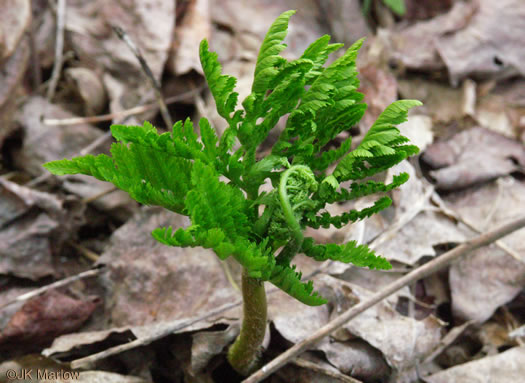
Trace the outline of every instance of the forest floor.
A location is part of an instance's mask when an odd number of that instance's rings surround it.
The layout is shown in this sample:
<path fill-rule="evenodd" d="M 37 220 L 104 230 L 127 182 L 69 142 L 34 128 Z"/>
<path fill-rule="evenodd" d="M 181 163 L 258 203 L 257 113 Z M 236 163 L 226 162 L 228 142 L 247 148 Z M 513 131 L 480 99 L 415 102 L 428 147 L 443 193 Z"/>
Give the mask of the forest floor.
<path fill-rule="evenodd" d="M 383 181 L 401 172 L 410 173 L 411 180 L 390 195 L 394 204 L 382 213 L 343 228 L 313 231 L 308 234 L 323 243 L 355 240 L 366 243 L 395 266 L 388 272 L 371 271 L 341 264 L 297 260 L 304 275 L 312 274 L 316 287 L 331 303 L 320 307 L 307 307 L 268 285 L 269 327 L 265 363 L 309 336 L 356 303 L 364 301 L 394 281 L 461 244 L 523 216 L 525 209 L 525 3 L 521 0 L 405 0 L 406 12 L 398 16 L 384 4 L 400 2 L 374 0 L 365 15 L 359 1 L 317 0 L 130 0 L 117 2 L 101 0 L 10 0 L 0 3 L 0 331 L 0 381 L 45 381 L 38 372 L 56 373 L 51 381 L 66 382 L 72 371 L 80 372 L 75 382 L 240 382 L 225 360 L 225 350 L 239 332 L 240 304 L 238 268 L 204 249 L 169 248 L 156 242 L 149 233 L 159 226 L 188 226 L 188 219 L 155 207 L 143 207 L 110 185 L 84 176 L 53 177 L 42 166 L 45 162 L 87 154 L 107 153 L 112 142 L 109 125 L 151 122 L 162 131 L 171 121 L 207 116 L 220 134 L 225 128 L 204 81 L 198 55 L 199 41 L 208 38 L 226 73 L 237 76 L 240 100 L 249 94 L 258 48 L 270 24 L 281 12 L 294 8 L 284 56 L 296 59 L 309 44 L 325 33 L 348 46 L 361 37 L 367 37 L 358 59 L 361 88 L 369 108 L 360 124 L 338 137 L 334 145 L 352 135 L 357 144 L 384 108 L 397 99 L 418 99 L 425 105 L 414 109 L 400 129 L 422 151 L 380 176 Z M 525 230 L 518 230 L 395 292 L 344 325 L 263 381 L 272 383 L 291 382 L 489 382 L 522 383 L 525 372 Z M 152 72 L 149 78 L 129 45 L 114 31 L 119 26 L 137 47 Z M 161 113 L 154 83 L 158 84 L 168 109 Z M 10 373 L 31 370 L 34 376 L 11 380 Z M 333 212 L 347 211 L 355 206 L 348 203 L 331 206 Z M 280 121 L 273 137 L 284 127 Z"/>

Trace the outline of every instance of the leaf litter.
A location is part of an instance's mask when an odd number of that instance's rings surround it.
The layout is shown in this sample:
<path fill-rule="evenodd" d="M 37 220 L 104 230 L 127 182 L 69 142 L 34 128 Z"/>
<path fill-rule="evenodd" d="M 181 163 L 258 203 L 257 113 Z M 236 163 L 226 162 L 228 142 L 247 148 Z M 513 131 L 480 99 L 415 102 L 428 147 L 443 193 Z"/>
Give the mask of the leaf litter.
<path fill-rule="evenodd" d="M 241 96 L 248 93 L 258 47 L 269 22 L 285 9 L 298 8 L 299 12 L 289 36 L 287 53 L 292 57 L 325 32 L 349 43 L 367 33 L 369 50 L 363 50 L 362 90 L 370 103 L 369 118 L 398 96 L 420 99 L 426 104 L 400 128 L 423 150 L 419 160 L 403 163 L 385 178 L 405 170 L 412 179 L 392 196 L 395 204 L 380 215 L 337 231 L 329 229 L 315 234 L 323 241 L 359 239 L 370 244 L 394 263 L 394 272 L 378 273 L 331 265 L 318 266 L 298 259 L 306 271 L 319 273 L 316 279 L 331 304 L 316 309 L 299 305 L 279 292 L 269 294 L 271 337 L 267 340 L 270 356 L 307 337 L 337 314 L 431 258 L 475 235 L 474 227 L 482 233 L 510 220 L 522 210 L 525 122 L 523 83 L 522 35 L 507 31 L 522 29 L 524 5 L 516 0 L 447 1 L 438 7 L 428 1 L 407 1 L 407 16 L 394 18 L 393 28 L 374 30 L 374 13 L 364 18 L 355 4 L 258 1 L 247 4 L 194 0 L 186 2 L 152 1 L 119 3 L 67 1 L 65 64 L 54 104 L 40 97 L 30 82 L 53 65 L 55 18 L 53 8 L 37 3 L 32 19 L 27 12 L 0 12 L 1 25 L 11 25 L 9 33 L 0 30 L 0 89 L 0 144 L 2 148 L 0 211 L 2 244 L 0 304 L 63 275 L 56 269 L 70 248 L 63 244 L 78 237 L 82 243 L 104 249 L 98 262 L 108 268 L 90 284 L 49 293 L 43 297 L 3 308 L 0 317 L 0 341 L 14 343 L 22 355 L 24 342 L 47 341 L 43 354 L 65 363 L 143 339 L 145 343 L 108 358 L 92 360 L 90 371 L 81 371 L 81 381 L 153 382 L 160 378 L 211 382 L 220 381 L 225 349 L 239 331 L 237 321 L 241 314 L 235 306 L 204 320 L 202 316 L 217 306 L 235 303 L 239 296 L 213 254 L 201 249 L 165 249 L 148 236 L 151 229 L 160 225 L 185 226 L 189 223 L 175 215 L 137 206 L 118 192 L 96 197 L 108 191 L 95 182 L 73 177 L 58 185 L 55 181 L 23 187 L 24 180 L 42 175 L 41 162 L 76 155 L 98 140 L 102 140 L 93 153 L 108 151 L 101 125 L 47 126 L 41 117 L 60 119 L 122 110 L 154 100 L 154 94 L 133 54 L 111 31 L 111 24 L 118 24 L 131 35 L 162 85 L 199 78 L 200 68 L 193 46 L 204 36 L 218 52 L 226 71 L 238 76 Z M 270 379 L 276 382 L 297 378 L 305 382 L 340 381 L 326 374 L 331 369 L 366 382 L 383 379 L 416 381 L 419 369 L 427 382 L 470 381 L 519 381 L 522 350 L 515 339 L 503 334 L 524 324 L 522 291 L 525 286 L 523 232 L 516 232 L 501 241 L 506 248 L 495 244 L 478 250 L 441 273 L 424 279 L 366 311 L 317 345 L 317 353 L 303 356 L 321 369 L 314 371 L 308 363 L 291 364 Z M 169 109 L 179 119 L 192 114 L 193 100 Z M 349 132 L 357 143 L 370 123 Z M 109 222 L 97 227 L 84 223 L 95 216 Z M 204 96 L 204 113 L 214 110 L 210 97 Z M 33 49 L 25 36 L 31 26 L 35 32 Z M 0 372 L 20 359 L 14 357 L 0 365 Z M 458 350 L 470 350 L 461 358 L 447 358 Z M 48 306 L 63 306 L 64 311 L 45 311 Z M 45 328 L 53 319 L 62 325 L 58 328 Z M 157 118 L 153 111 L 134 119 Z M 337 205 L 332 208 L 346 212 L 351 205 Z M 26 9 L 30 2 L 11 0 Z M 106 227 L 104 232 L 88 233 L 98 227 Z M 218 118 L 213 126 L 223 129 Z"/>

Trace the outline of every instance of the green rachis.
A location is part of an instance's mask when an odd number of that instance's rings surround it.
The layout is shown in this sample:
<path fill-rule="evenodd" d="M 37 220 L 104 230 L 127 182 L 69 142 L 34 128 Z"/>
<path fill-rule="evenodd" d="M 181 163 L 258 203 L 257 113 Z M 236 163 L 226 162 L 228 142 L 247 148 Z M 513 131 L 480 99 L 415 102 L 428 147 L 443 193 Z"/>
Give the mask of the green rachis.
<path fill-rule="evenodd" d="M 329 44 L 330 36 L 323 36 L 309 46 L 300 58 L 290 61 L 280 56 L 292 11 L 280 15 L 269 29 L 258 54 L 251 93 L 238 109 L 235 77 L 222 74 L 216 54 L 209 51 L 207 40 L 200 44 L 201 64 L 219 113 L 229 125 L 219 138 L 205 117 L 199 120 L 200 138 L 196 134 L 192 121 L 177 122 L 171 131 L 161 134 L 149 123 L 139 126 L 112 126 L 111 131 L 117 142 L 112 145 L 111 155 L 86 156 L 51 162 L 44 165 L 50 172 L 59 175 L 82 173 L 110 182 L 141 203 L 160 206 L 191 218 L 191 226 L 184 228 L 161 228 L 154 230 L 153 237 L 169 246 L 210 248 L 221 259 L 232 257 L 243 266 L 244 319 L 240 335 L 229 351 L 228 360 L 237 371 L 247 374 L 256 367 L 266 326 L 266 300 L 263 282 L 268 281 L 306 305 L 322 305 L 327 301 L 313 290 L 312 282 L 303 282 L 291 261 L 299 253 L 319 261 L 334 260 L 374 269 L 389 269 L 390 263 L 365 246 L 352 241 L 344 244 L 318 244 L 303 234 L 307 227 L 339 227 L 369 216 L 389 206 L 391 201 L 386 195 L 364 210 L 352 210 L 335 217 L 324 209 L 329 204 L 342 202 L 377 193 L 385 193 L 407 181 L 408 174 L 400 174 L 389 184 L 363 180 L 392 166 L 418 151 L 395 126 L 405 121 L 408 109 L 421 103 L 411 100 L 394 101 L 380 116 L 357 147 L 351 151 L 351 137 L 332 150 L 323 150 L 337 135 L 355 125 L 364 114 L 366 107 L 359 92 L 355 60 L 362 41 L 358 41 L 330 65 L 325 65 L 329 54 L 341 48 L 343 44 Z M 288 115 L 286 126 L 267 157 L 256 160 L 256 150 L 284 115 Z M 271 192 L 259 192 L 264 182 L 271 182 L 274 188 Z M 348 188 L 340 185 L 350 180 Z M 220 175 L 229 181 L 220 181 Z"/>

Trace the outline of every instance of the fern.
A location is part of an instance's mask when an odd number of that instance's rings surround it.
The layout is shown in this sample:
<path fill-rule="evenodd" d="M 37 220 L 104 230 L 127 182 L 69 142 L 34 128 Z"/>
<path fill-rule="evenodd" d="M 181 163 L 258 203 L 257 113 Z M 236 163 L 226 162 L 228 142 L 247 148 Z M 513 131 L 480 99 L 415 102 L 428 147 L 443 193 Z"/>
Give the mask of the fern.
<path fill-rule="evenodd" d="M 269 29 L 258 55 L 251 92 L 239 106 L 234 77 L 223 74 L 216 53 L 210 52 L 206 39 L 200 45 L 200 57 L 206 79 L 220 115 L 229 124 L 220 138 L 205 117 L 199 121 L 200 138 L 191 120 L 177 122 L 171 131 L 161 134 L 149 123 L 139 126 L 114 125 L 110 129 L 117 142 L 112 145 L 110 155 L 86 156 L 50 162 L 44 165 L 53 174 L 85 174 L 112 183 L 142 204 L 161 206 L 190 218 L 192 226 L 185 228 L 159 228 L 153 231 L 154 238 L 166 245 L 181 247 L 201 247 L 212 249 L 222 261 L 230 256 L 242 265 L 248 285 L 255 289 L 264 281 L 268 281 L 305 304 L 317 306 L 326 302 L 313 288 L 312 282 L 304 282 L 293 264 L 294 257 L 301 253 L 318 261 L 333 260 L 376 269 L 389 269 L 390 264 L 367 247 L 354 242 L 322 245 L 303 235 L 305 229 L 334 226 L 338 228 L 372 215 L 389 206 L 392 201 L 384 194 L 407 181 L 408 174 L 396 175 L 390 184 L 365 179 L 389 168 L 418 151 L 395 126 L 406 120 L 409 108 L 422 104 L 412 100 L 397 101 L 385 109 L 355 149 L 351 151 L 351 137 L 332 150 L 324 150 L 339 134 L 355 125 L 366 111 L 357 76 L 356 58 L 363 41 L 358 41 L 330 65 L 326 65 L 329 55 L 341 48 L 343 44 L 329 44 L 330 36 L 324 36 L 312 43 L 300 58 L 290 61 L 281 56 L 290 18 L 295 11 L 288 11 L 279 16 Z M 333 216 L 325 209 L 327 205 L 379 193 L 383 195 L 370 207 Z M 270 155 L 257 161 L 256 150 L 281 118 L 287 115 L 286 125 Z M 268 192 L 258 191 L 265 182 L 271 182 L 275 189 Z M 352 181 L 347 188 L 340 186 L 344 181 Z M 234 354 L 241 352 L 234 344 Z"/>

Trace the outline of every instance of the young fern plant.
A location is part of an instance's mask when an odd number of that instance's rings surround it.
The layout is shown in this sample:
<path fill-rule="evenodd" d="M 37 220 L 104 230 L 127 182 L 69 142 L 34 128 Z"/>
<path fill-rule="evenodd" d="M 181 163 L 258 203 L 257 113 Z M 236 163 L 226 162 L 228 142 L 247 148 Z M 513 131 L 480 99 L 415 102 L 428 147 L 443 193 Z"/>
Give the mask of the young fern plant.
<path fill-rule="evenodd" d="M 158 228 L 151 233 L 160 243 L 180 247 L 201 247 L 212 249 L 221 260 L 232 257 L 242 265 L 242 286 L 244 316 L 240 334 L 228 352 L 228 360 L 239 373 L 247 374 L 256 368 L 266 327 L 267 313 L 264 282 L 268 281 L 304 304 L 315 306 L 327 301 L 313 290 L 312 281 L 304 282 L 292 262 L 298 253 L 319 261 L 333 260 L 373 269 L 389 269 L 392 265 L 367 247 L 353 241 L 343 244 L 319 244 L 304 235 L 304 229 L 334 226 L 338 228 L 369 216 L 389 206 L 391 201 L 387 196 L 380 197 L 373 206 L 332 216 L 324 209 L 327 205 L 392 190 L 407 181 L 408 174 L 397 175 L 389 185 L 364 179 L 389 168 L 418 151 L 395 126 L 406 121 L 408 108 L 420 105 L 420 101 L 406 100 L 394 102 L 380 116 L 357 147 L 351 151 L 351 137 L 334 150 L 323 150 L 338 134 L 354 126 L 362 117 L 366 108 L 362 94 L 357 91 L 359 85 L 355 61 L 363 40 L 358 41 L 330 65 L 324 66 L 329 54 L 341 48 L 343 44 L 329 44 L 330 36 L 323 36 L 309 46 L 300 58 L 290 61 L 280 56 L 292 11 L 288 11 L 279 16 L 270 28 L 262 44 L 257 60 L 251 93 L 238 109 L 235 77 L 222 74 L 216 53 L 209 52 L 206 39 L 200 43 L 200 57 L 205 76 L 219 113 L 229 125 L 219 138 L 205 117 L 199 120 L 200 139 L 190 119 L 174 124 L 172 132 L 159 134 L 149 122 L 139 126 L 112 125 L 111 131 L 116 141 L 111 148 L 111 155 L 86 156 L 50 162 L 43 166 L 56 175 L 82 173 L 112 183 L 142 204 L 160 206 L 191 218 L 191 226 L 184 228 Z M 256 150 L 284 115 L 288 115 L 285 128 L 267 157 L 256 160 Z M 258 192 L 268 179 L 275 188 L 269 192 Z M 340 186 L 344 181 L 350 181 L 349 187 Z M 327 170 L 337 161 L 334 171 Z M 220 181 L 220 175 L 229 181 Z"/>

